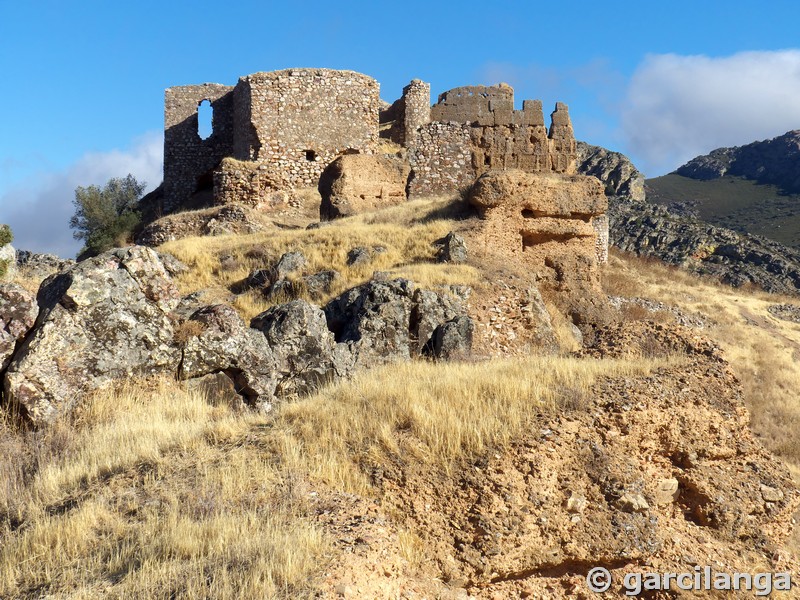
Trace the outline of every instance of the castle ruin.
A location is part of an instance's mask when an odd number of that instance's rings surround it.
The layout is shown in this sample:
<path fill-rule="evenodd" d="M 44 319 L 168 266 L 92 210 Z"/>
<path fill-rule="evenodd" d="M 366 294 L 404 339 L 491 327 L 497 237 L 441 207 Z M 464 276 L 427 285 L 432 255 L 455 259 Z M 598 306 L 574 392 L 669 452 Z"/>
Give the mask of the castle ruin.
<path fill-rule="evenodd" d="M 527 172 L 574 173 L 576 146 L 567 107 L 559 102 L 552 114 L 550 128 L 546 129 L 540 100 L 524 100 L 521 110 L 515 110 L 513 89 L 506 85 L 460 87 L 441 94 L 436 104 L 430 105 L 430 85 L 416 79 L 404 88 L 401 99 L 382 111 L 378 81 L 356 72 L 324 69 L 291 69 L 244 76 L 233 86 L 207 84 L 173 87 L 165 92 L 165 134 L 163 199 L 161 208 L 164 213 L 233 201 L 254 205 L 269 191 L 317 186 L 322 171 L 341 154 L 375 154 L 381 137 L 400 145 L 411 170 L 406 190 L 409 197 L 450 193 L 469 185 L 484 172 L 495 169 L 520 169 Z M 207 100 L 213 109 L 212 133 L 204 140 L 198 132 L 198 106 Z"/>
<path fill-rule="evenodd" d="M 226 171 L 236 171 L 236 163 L 222 160 L 227 158 L 245 163 L 248 190 L 253 194 L 280 186 L 294 188 L 315 186 L 324 168 L 338 156 L 346 152 L 373 153 L 378 139 L 380 98 L 378 83 L 370 77 L 354 72 L 323 69 L 291 69 L 268 73 L 258 73 L 241 78 L 234 87 L 215 84 L 173 87 L 165 91 L 165 132 L 163 210 L 168 213 L 184 208 L 224 201 L 214 194 L 215 180 L 221 192 L 235 185 L 236 176 Z M 212 133 L 204 140 L 198 134 L 198 106 L 206 100 L 212 104 Z"/>

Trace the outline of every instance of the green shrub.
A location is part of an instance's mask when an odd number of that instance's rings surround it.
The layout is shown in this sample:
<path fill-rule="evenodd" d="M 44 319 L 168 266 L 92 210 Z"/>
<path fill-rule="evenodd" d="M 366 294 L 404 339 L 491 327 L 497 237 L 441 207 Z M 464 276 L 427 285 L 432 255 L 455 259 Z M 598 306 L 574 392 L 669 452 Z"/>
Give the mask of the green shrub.
<path fill-rule="evenodd" d="M 3 245 L 10 244 L 13 240 L 13 234 L 9 225 L 3 224 L 0 227 L 0 246 L 5 246 Z"/>
<path fill-rule="evenodd" d="M 80 256 L 92 256 L 114 247 L 123 245 L 131 236 L 134 229 L 140 221 L 141 216 L 138 210 L 138 203 L 146 186 L 144 182 L 139 182 L 130 174 L 124 178 L 112 178 L 101 188 L 95 185 L 75 188 L 75 213 L 70 220 L 70 227 L 74 230 L 73 237 L 84 241 L 85 245 Z"/>

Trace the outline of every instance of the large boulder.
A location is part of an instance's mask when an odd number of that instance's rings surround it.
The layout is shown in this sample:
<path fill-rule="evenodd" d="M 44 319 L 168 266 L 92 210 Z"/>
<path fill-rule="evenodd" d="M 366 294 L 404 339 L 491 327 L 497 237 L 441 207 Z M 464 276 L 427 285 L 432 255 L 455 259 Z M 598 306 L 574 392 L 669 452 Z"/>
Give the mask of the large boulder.
<path fill-rule="evenodd" d="M 320 209 L 320 220 L 331 220 L 398 204 L 407 200 L 406 188 L 411 168 L 406 161 L 398 158 L 363 154 L 347 154 L 339 157 L 328 166 L 320 177 L 318 188 L 322 198 Z"/>
<path fill-rule="evenodd" d="M 325 313 L 318 307 L 301 300 L 296 300 L 269 309 L 252 320 L 250 325 L 261 332 L 274 357 L 275 363 L 274 375 L 277 381 L 276 396 L 283 398 L 296 396 L 312 392 L 324 385 L 350 374 L 352 360 L 349 350 L 345 345 L 337 344 L 333 334 L 328 328 Z"/>
<path fill-rule="evenodd" d="M 422 355 L 434 355 L 433 338 L 438 326 L 459 317 L 466 317 L 464 308 L 458 299 L 448 294 L 415 289 L 413 283 L 403 278 L 390 281 L 371 281 L 347 291 L 327 304 L 324 309 L 328 326 L 334 334 L 337 342 L 346 343 L 353 353 L 353 367 L 366 367 L 405 360 Z M 469 354 L 468 348 L 461 354 Z M 471 345 L 471 340 L 464 345 Z"/>
<path fill-rule="evenodd" d="M 410 342 L 410 325 L 414 287 L 412 282 L 402 279 L 397 279 L 392 281 L 372 281 L 347 291 L 327 304 L 324 309 L 328 325 L 338 342 L 351 343 L 358 364 L 364 366 L 406 360 L 411 357 Z"/>
<path fill-rule="evenodd" d="M 275 396 L 278 380 L 276 375 L 277 363 L 273 352 L 264 336 L 258 331 L 247 326 L 232 307 L 225 305 L 199 307 L 179 329 L 179 333 L 186 332 L 177 341 L 181 344 L 183 353 L 178 375 L 180 379 L 189 380 L 215 373 L 223 373 L 229 377 L 235 387 L 235 391 L 251 405 L 268 410 Z"/>
<path fill-rule="evenodd" d="M 17 351 L 8 369 L 4 383 L 6 402 L 21 408 L 34 424 L 48 423 L 71 410 L 84 393 L 101 388 L 115 379 L 175 371 L 180 359 L 180 351 L 173 342 L 173 323 L 168 314 L 179 303 L 179 294 L 155 252 L 142 246 L 109 251 L 80 263 L 63 273 L 49 278 L 43 283 L 38 296 L 40 313 L 35 326 Z"/>
<path fill-rule="evenodd" d="M 16 284 L 0 284 L 0 372 L 4 371 L 7 367 L 17 346 L 34 325 L 38 312 L 38 307 L 34 295 Z"/>

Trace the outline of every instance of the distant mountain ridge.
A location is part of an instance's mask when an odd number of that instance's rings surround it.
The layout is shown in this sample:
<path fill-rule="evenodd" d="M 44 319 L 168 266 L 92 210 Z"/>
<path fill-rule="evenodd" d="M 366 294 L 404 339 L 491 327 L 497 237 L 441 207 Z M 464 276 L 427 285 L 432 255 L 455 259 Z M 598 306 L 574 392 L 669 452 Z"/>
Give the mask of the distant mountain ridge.
<path fill-rule="evenodd" d="M 653 185 L 671 178 L 700 185 L 675 174 L 647 181 L 626 156 L 600 147 L 578 142 L 578 173 L 597 177 L 604 185 L 609 204 L 609 242 L 622 250 L 645 256 L 652 256 L 697 273 L 711 276 L 733 286 L 752 284 L 770 292 L 792 294 L 800 293 L 800 251 L 767 238 L 712 225 L 678 204 L 662 197 L 663 204 L 653 203 Z M 733 178 L 726 175 L 724 179 L 712 185 L 734 187 L 728 181 Z M 751 188 L 756 186 L 743 182 Z"/>
<path fill-rule="evenodd" d="M 727 176 L 742 177 L 763 184 L 775 185 L 786 193 L 800 193 L 800 130 L 793 130 L 771 140 L 759 141 L 742 146 L 727 148 L 719 148 L 706 155 L 697 156 L 676 170 L 675 174 L 698 180 L 712 180 Z"/>

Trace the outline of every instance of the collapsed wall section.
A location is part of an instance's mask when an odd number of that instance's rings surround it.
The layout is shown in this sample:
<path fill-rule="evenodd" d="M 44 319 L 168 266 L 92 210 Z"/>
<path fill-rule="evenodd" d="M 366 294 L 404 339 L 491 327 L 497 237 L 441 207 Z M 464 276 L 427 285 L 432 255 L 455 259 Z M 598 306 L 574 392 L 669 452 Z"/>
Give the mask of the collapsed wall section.
<path fill-rule="evenodd" d="M 209 83 L 198 85 L 172 87 L 165 90 L 165 107 L 163 211 L 169 213 L 180 207 L 190 207 L 194 204 L 210 204 L 213 185 L 213 171 L 224 157 L 232 155 L 233 149 L 233 87 Z M 212 109 L 212 132 L 206 139 L 202 139 L 198 131 L 198 108 L 205 99 L 210 102 Z"/>
<path fill-rule="evenodd" d="M 372 78 L 355 72 L 324 69 L 291 69 L 276 72 L 258 73 L 241 78 L 234 93 L 236 106 L 234 129 L 235 133 L 234 158 L 268 165 L 292 187 L 316 186 L 322 171 L 338 156 L 348 151 L 373 153 L 377 141 L 380 103 L 378 83 Z"/>

